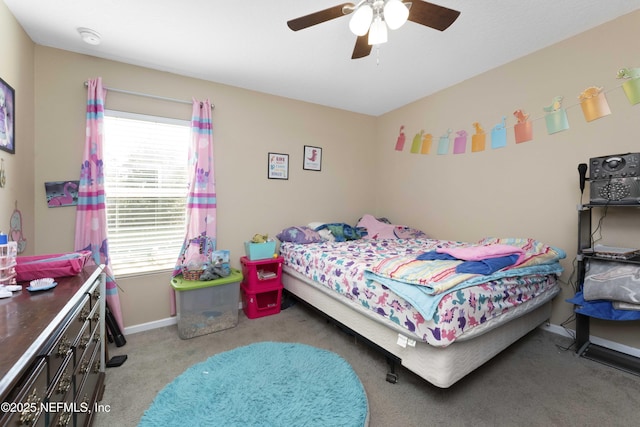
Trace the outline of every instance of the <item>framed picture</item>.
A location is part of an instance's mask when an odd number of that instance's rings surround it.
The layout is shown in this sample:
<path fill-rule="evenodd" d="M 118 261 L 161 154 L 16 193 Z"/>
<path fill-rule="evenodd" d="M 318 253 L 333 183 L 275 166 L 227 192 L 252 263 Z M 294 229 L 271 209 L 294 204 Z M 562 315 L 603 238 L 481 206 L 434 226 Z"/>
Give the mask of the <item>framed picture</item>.
<path fill-rule="evenodd" d="M 274 153 L 268 152 L 268 179 L 281 179 L 288 180 L 289 162 L 289 155 L 280 153 Z"/>
<path fill-rule="evenodd" d="M 322 157 L 322 148 L 313 146 L 306 146 L 305 144 L 304 148 L 303 165 L 303 169 L 306 170 L 321 171 Z"/>
<path fill-rule="evenodd" d="M 54 182 L 45 182 L 45 189 L 48 207 L 55 207 L 72 206 L 77 205 L 78 199 L 78 195 L 79 181 L 58 181 Z"/>
<path fill-rule="evenodd" d="M 0 150 L 15 154 L 15 92 L 13 88 L 7 84 L 4 80 L 0 78 Z"/>

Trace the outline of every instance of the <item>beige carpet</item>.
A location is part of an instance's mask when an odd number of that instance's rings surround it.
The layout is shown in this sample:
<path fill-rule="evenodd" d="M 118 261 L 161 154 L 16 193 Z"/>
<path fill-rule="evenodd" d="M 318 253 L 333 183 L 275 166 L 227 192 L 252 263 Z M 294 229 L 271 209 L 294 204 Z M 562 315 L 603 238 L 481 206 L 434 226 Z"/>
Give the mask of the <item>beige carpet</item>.
<path fill-rule="evenodd" d="M 336 352 L 351 363 L 366 389 L 370 407 L 370 427 L 404 426 L 635 426 L 639 424 L 640 392 L 640 378 L 576 356 L 573 352 L 562 350 L 572 342 L 564 337 L 538 329 L 447 390 L 438 388 L 402 368 L 398 369 L 399 381 L 395 385 L 385 381 L 387 366 L 384 358 L 300 305 L 295 305 L 276 315 L 249 320 L 240 311 L 239 324 L 234 328 L 186 340 L 178 338 L 176 325 L 127 336 L 127 344 L 122 347 L 109 346 L 110 355 L 127 354 L 129 359 L 120 367 L 107 369 L 105 392 L 101 404 L 110 411 L 97 414 L 94 426 L 135 426 L 159 390 L 190 366 L 220 352 L 258 341 L 276 341 L 304 343 Z"/>

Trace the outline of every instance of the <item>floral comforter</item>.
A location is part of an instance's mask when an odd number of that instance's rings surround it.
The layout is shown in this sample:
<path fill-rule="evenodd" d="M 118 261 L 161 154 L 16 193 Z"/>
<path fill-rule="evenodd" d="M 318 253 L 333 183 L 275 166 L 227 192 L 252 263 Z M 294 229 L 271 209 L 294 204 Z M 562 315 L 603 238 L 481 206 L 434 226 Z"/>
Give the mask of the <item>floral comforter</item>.
<path fill-rule="evenodd" d="M 370 310 L 406 329 L 409 335 L 435 346 L 445 347 L 469 331 L 544 293 L 557 291 L 556 276 L 561 270 L 555 255 L 542 264 L 516 269 L 507 274 L 505 269 L 493 275 L 469 278 L 445 291 L 434 294 L 423 292 L 427 288 L 409 291 L 405 288 L 421 288 L 418 286 L 380 275 L 380 266 L 390 259 L 414 260 L 417 255 L 441 247 L 454 247 L 468 244 L 460 242 L 425 239 L 362 239 L 346 242 L 326 242 L 307 244 L 282 243 L 280 250 L 285 266 L 359 304 L 363 309 Z M 425 300 L 429 302 L 426 307 L 419 307 Z M 556 254 L 561 257 L 561 251 Z"/>

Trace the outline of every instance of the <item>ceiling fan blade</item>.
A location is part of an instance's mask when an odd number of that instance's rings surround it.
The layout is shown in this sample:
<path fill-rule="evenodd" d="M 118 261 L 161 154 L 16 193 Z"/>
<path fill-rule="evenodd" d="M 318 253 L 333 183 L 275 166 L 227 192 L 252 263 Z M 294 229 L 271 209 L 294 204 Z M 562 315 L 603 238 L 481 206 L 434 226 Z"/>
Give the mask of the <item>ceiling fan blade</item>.
<path fill-rule="evenodd" d="M 408 20 L 442 31 L 446 30 L 459 16 L 460 12 L 435 4 L 419 0 L 411 0 L 411 6 Z"/>
<path fill-rule="evenodd" d="M 345 15 L 352 12 L 355 6 L 353 3 L 345 3 L 339 5 L 288 21 L 287 24 L 291 30 L 296 31 L 303 29 L 328 21 Z"/>
<path fill-rule="evenodd" d="M 357 38 L 353 53 L 351 59 L 357 59 L 365 57 L 370 54 L 373 46 L 368 44 L 368 33 Z"/>

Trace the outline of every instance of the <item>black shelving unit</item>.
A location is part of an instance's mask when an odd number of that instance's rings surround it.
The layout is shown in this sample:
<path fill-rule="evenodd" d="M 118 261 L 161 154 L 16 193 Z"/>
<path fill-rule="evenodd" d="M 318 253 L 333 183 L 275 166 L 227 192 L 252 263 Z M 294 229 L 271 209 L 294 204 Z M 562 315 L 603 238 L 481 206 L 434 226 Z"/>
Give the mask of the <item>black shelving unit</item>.
<path fill-rule="evenodd" d="M 590 342 L 590 317 L 576 312 L 576 350 L 579 356 L 640 376 L 640 358 Z M 596 255 L 585 250 L 591 248 L 592 220 L 592 208 L 639 208 L 640 206 L 634 205 L 610 203 L 606 205 L 597 205 L 587 204 L 580 207 L 578 213 L 578 244 L 577 267 L 577 277 L 578 289 L 582 290 L 586 272 L 586 264 L 590 259 L 608 262 L 618 262 L 640 264 L 640 256 L 624 260 L 607 258 Z"/>

